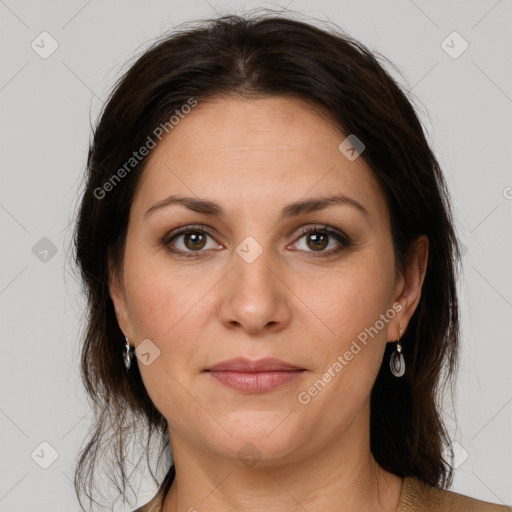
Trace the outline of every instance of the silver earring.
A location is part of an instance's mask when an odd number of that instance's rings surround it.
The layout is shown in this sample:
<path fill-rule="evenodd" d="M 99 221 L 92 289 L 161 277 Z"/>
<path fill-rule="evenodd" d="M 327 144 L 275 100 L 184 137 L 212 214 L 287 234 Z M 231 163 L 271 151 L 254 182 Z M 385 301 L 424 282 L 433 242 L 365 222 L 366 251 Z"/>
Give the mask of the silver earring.
<path fill-rule="evenodd" d="M 133 358 L 133 350 L 131 346 L 130 348 L 129 342 L 127 337 L 125 337 L 125 344 L 123 348 L 123 357 L 125 366 L 127 371 L 129 371 L 131 366 L 131 362 Z"/>
<path fill-rule="evenodd" d="M 392 374 L 396 377 L 400 377 L 404 375 L 405 371 L 405 363 L 403 355 L 401 352 L 402 348 L 400 344 L 400 340 L 402 335 L 402 326 L 400 323 L 399 330 L 399 338 L 397 342 L 396 350 L 391 354 L 390 361 L 390 367 Z"/>

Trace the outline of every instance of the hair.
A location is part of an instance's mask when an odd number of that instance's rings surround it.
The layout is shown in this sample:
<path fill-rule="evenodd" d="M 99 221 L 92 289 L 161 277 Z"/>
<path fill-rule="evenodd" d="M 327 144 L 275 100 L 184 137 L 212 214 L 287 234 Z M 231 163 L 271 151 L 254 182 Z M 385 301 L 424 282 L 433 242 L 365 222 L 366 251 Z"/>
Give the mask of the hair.
<path fill-rule="evenodd" d="M 389 207 L 393 247 L 397 271 L 404 272 L 418 236 L 425 234 L 429 240 L 429 254 L 421 298 L 402 340 L 407 372 L 400 380 L 390 375 L 388 362 L 393 346 L 388 342 L 383 362 L 371 392 L 370 448 L 379 466 L 401 477 L 413 476 L 433 486 L 444 488 L 452 484 L 453 470 L 443 455 L 450 439 L 441 416 L 441 391 L 448 380 L 452 383 L 458 365 L 459 319 L 456 283 L 460 255 L 451 212 L 447 186 L 411 100 L 384 67 L 389 61 L 344 33 L 339 27 L 321 28 L 279 13 L 228 15 L 180 27 L 145 49 L 114 87 L 99 116 L 88 153 L 85 189 L 82 196 L 74 236 L 74 252 L 89 304 L 81 357 L 81 375 L 95 413 L 88 443 L 81 452 L 75 470 L 75 489 L 79 499 L 84 492 L 92 502 L 93 475 L 105 444 L 115 455 L 109 467 L 110 479 L 124 497 L 129 479 L 124 456 L 129 433 L 143 436 L 148 466 L 152 435 L 161 440 L 166 473 L 159 485 L 160 494 L 168 491 L 175 476 L 166 421 L 146 392 L 137 364 L 127 374 L 122 357 L 124 337 L 117 322 L 109 290 L 110 268 L 121 269 L 130 209 L 147 157 L 142 158 L 133 171 L 125 173 L 108 191 L 106 185 L 153 133 L 187 102 L 226 97 L 248 98 L 287 97 L 303 101 L 335 124 L 343 135 L 354 134 L 366 146 L 361 156 L 379 182 Z"/>

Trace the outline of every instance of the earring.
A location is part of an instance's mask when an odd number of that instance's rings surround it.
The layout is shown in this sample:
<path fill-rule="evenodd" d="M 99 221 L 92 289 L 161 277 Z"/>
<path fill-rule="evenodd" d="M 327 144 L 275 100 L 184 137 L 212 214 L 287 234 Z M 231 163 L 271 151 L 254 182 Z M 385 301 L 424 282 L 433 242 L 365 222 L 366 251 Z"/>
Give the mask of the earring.
<path fill-rule="evenodd" d="M 129 371 L 131 366 L 131 362 L 133 358 L 133 351 L 132 347 L 130 347 L 127 336 L 126 338 L 125 336 L 125 344 L 123 347 L 123 357 L 125 366 L 127 371 Z"/>
<path fill-rule="evenodd" d="M 404 375 L 405 371 L 405 363 L 403 355 L 401 352 L 402 348 L 400 344 L 400 340 L 402 335 L 402 326 L 400 323 L 399 330 L 399 337 L 397 343 L 396 350 L 391 354 L 390 361 L 390 367 L 392 374 L 396 377 L 400 377 Z"/>

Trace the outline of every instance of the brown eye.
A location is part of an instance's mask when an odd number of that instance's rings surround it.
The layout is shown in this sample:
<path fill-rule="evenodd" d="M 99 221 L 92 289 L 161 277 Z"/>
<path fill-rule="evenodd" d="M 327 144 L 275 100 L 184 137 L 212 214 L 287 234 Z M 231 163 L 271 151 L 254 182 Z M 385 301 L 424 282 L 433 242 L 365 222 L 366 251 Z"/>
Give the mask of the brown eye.
<path fill-rule="evenodd" d="M 206 244 L 206 237 L 204 233 L 196 232 L 189 232 L 184 235 L 183 240 L 185 247 L 191 250 L 198 250 L 203 248 Z"/>
<path fill-rule="evenodd" d="M 342 232 L 334 229 L 330 229 L 326 226 L 317 227 L 313 226 L 302 229 L 301 235 L 295 244 L 298 249 L 306 253 L 317 253 L 313 257 L 331 256 L 340 252 L 349 247 L 353 244 L 352 239 Z"/>
<path fill-rule="evenodd" d="M 202 228 L 198 227 L 189 226 L 170 233 L 163 238 L 162 244 L 167 250 L 177 256 L 190 257 L 197 257 L 205 255 L 209 252 L 208 249 L 219 249 L 223 247 L 216 243 L 214 238 L 209 232 Z"/>
<path fill-rule="evenodd" d="M 307 243 L 310 248 L 314 250 L 323 250 L 328 244 L 328 236 L 324 233 L 311 233 L 306 236 Z"/>

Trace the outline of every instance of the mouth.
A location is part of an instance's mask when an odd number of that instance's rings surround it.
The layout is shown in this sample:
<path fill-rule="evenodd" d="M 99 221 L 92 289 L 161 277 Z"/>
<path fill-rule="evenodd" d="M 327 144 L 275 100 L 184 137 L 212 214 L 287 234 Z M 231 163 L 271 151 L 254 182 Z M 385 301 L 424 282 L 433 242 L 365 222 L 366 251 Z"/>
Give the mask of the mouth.
<path fill-rule="evenodd" d="M 216 381 L 223 385 L 239 391 L 251 393 L 260 393 L 269 391 L 298 379 L 302 375 L 308 371 L 278 359 L 268 358 L 253 361 L 245 358 L 236 358 L 219 363 L 206 370 Z"/>

